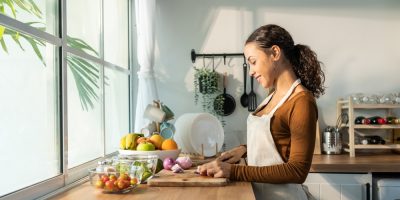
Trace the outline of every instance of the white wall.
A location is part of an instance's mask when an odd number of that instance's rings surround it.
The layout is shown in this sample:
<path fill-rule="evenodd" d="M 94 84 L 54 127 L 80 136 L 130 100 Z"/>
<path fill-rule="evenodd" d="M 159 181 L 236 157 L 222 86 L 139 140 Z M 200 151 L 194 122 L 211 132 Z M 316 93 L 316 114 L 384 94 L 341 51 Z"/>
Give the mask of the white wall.
<path fill-rule="evenodd" d="M 155 67 L 160 99 L 173 109 L 177 116 L 187 112 L 200 112 L 202 107 L 194 105 L 193 84 L 193 71 L 190 56 L 190 50 L 194 49 L 200 53 L 229 53 L 242 52 L 244 42 L 252 31 L 262 25 L 272 23 L 281 25 L 291 33 L 296 43 L 300 43 L 308 45 L 316 52 L 319 58 L 324 64 L 326 79 L 326 94 L 317 100 L 320 116 L 321 128 L 336 123 L 336 100 L 340 97 L 344 97 L 356 92 L 373 93 L 400 92 L 399 82 L 400 52 L 400 1 L 368 1 L 364 0 L 352 1 L 339 0 L 330 2 L 326 1 L 290 1 L 222 0 L 218 1 L 212 0 L 203 1 L 191 0 L 157 0 L 156 31 L 156 58 Z M 229 76 L 228 84 L 228 93 L 234 95 L 237 105 L 235 112 L 226 118 L 225 134 L 230 135 L 237 134 L 241 143 L 246 127 L 247 110 L 240 106 L 240 96 L 243 90 L 242 58 L 233 58 L 227 67 L 223 66 L 221 59 L 216 60 L 219 72 L 228 72 Z M 257 85 L 255 80 L 259 103 L 266 95 L 266 91 Z M 203 66 L 200 58 L 195 66 Z"/>

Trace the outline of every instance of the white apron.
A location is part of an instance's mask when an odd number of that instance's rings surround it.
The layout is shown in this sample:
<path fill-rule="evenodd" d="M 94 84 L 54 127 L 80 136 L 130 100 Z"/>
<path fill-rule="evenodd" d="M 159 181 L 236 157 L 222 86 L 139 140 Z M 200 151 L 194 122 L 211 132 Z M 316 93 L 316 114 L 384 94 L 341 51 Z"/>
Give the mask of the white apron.
<path fill-rule="evenodd" d="M 280 155 L 277 150 L 271 133 L 270 126 L 271 119 L 276 110 L 287 100 L 294 90 L 295 87 L 300 84 L 300 80 L 298 78 L 292 85 L 285 95 L 275 107 L 266 115 L 259 117 L 250 113 L 247 120 L 247 157 L 249 166 L 270 166 L 284 163 Z M 263 199 L 280 200 L 282 199 L 287 200 L 307 200 L 309 195 L 312 198 L 306 189 L 300 184 L 279 184 L 259 183 L 253 182 L 252 185 L 257 200 Z M 260 108 L 269 102 L 274 93 L 271 93 L 258 107 L 254 113 L 258 112 Z"/>

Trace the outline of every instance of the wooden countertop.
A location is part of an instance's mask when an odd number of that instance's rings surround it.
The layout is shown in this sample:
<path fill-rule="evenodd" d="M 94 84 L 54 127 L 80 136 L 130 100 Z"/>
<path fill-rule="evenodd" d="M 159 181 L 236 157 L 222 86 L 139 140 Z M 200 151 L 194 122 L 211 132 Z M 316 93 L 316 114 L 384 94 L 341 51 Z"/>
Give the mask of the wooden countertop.
<path fill-rule="evenodd" d="M 368 173 L 377 172 L 396 173 L 400 173 L 400 154 L 358 154 L 354 157 L 350 157 L 349 154 L 343 154 L 339 155 L 314 155 L 312 165 L 310 171 L 316 173 L 321 172 L 344 173 Z"/>
<path fill-rule="evenodd" d="M 169 199 L 174 200 L 190 198 L 194 200 L 199 199 L 216 199 L 220 200 L 243 199 L 255 199 L 250 182 L 230 182 L 227 186 L 217 187 L 150 187 L 146 185 L 140 185 L 131 192 L 126 194 L 103 194 L 87 182 L 63 193 L 52 198 L 54 200 L 65 200 L 86 199 L 84 200 L 99 199 L 115 200 L 126 199 Z M 314 155 L 310 173 L 371 173 L 375 172 L 400 173 L 400 154 L 356 154 L 356 157 L 351 157 L 347 154 L 343 154 L 339 155 Z"/>
<path fill-rule="evenodd" d="M 142 199 L 165 199 L 174 200 L 189 199 L 194 200 L 215 199 L 222 200 L 243 199 L 250 200 L 255 199 L 251 185 L 249 182 L 230 182 L 227 186 L 217 187 L 152 187 L 142 184 L 129 193 L 125 194 L 104 194 L 99 190 L 92 186 L 87 182 L 50 199 L 53 200 L 74 200 L 81 199 L 90 200 L 94 199 L 98 200 L 105 199 L 109 200 Z"/>

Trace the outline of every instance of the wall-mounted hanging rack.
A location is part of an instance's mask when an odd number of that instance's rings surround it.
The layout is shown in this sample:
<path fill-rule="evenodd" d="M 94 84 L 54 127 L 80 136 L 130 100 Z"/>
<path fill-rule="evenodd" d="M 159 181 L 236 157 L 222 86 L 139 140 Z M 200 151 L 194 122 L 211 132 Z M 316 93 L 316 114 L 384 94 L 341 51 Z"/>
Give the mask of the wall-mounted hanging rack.
<path fill-rule="evenodd" d="M 192 63 L 195 63 L 197 57 L 216 57 L 220 56 L 223 57 L 224 61 L 224 64 L 226 64 L 226 57 L 230 57 L 243 56 L 245 55 L 242 53 L 221 53 L 205 54 L 197 54 L 193 48 L 191 51 L 191 57 Z"/>

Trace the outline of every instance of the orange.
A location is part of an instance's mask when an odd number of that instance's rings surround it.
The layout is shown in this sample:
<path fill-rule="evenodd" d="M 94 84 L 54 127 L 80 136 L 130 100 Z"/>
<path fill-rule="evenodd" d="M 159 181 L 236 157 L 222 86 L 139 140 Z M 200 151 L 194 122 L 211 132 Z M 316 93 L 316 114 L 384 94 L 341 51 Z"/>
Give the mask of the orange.
<path fill-rule="evenodd" d="M 178 149 L 178 146 L 176 142 L 172 139 L 166 139 L 162 144 L 161 149 L 164 150 L 173 150 Z"/>
<path fill-rule="evenodd" d="M 155 134 L 150 137 L 150 142 L 154 144 L 157 149 L 161 149 L 163 141 L 164 141 L 164 139 L 161 135 L 157 134 Z"/>

